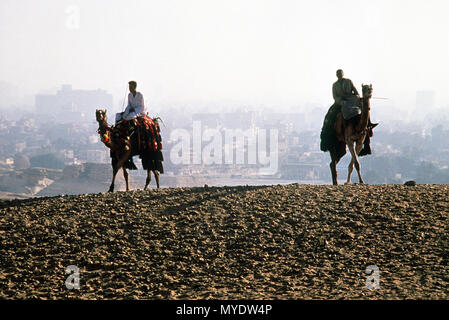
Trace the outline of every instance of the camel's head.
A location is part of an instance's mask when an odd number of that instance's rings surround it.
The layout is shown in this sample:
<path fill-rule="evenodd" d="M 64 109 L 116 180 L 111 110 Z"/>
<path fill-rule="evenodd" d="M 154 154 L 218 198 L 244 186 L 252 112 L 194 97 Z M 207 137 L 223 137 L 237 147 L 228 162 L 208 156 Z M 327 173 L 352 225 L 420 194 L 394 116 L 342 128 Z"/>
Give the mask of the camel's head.
<path fill-rule="evenodd" d="M 96 112 L 96 120 L 99 122 L 103 122 L 103 121 L 107 122 L 106 110 L 102 109 L 97 109 Z"/>
<path fill-rule="evenodd" d="M 364 98 L 366 98 L 370 99 L 372 96 L 373 89 L 372 84 L 368 85 L 366 85 L 362 84 L 362 94 Z"/>

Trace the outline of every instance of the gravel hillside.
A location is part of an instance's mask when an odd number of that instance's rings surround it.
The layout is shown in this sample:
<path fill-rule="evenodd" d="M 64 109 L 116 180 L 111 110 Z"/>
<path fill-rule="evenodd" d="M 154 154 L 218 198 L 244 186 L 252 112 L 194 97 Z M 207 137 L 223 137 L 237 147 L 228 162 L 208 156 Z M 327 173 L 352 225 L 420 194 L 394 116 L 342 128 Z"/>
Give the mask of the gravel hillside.
<path fill-rule="evenodd" d="M 0 201 L 0 298 L 15 299 L 33 298 L 48 299 L 74 298 L 81 299 L 413 299 L 449 299 L 449 186 L 434 185 L 402 186 L 312 186 L 295 184 L 285 186 L 163 189 L 147 191 L 137 191 L 5 201 Z M 76 264 L 80 270 L 80 290 L 68 290 L 65 285 L 66 278 L 65 267 Z M 366 267 L 376 265 L 380 271 L 380 290 L 366 289 Z"/>

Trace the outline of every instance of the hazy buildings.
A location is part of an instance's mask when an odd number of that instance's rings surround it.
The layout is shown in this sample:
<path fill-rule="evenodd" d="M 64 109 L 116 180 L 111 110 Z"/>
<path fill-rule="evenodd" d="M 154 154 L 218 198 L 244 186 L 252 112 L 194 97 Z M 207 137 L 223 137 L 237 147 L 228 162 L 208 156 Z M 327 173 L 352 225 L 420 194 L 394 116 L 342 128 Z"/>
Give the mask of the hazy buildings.
<path fill-rule="evenodd" d="M 84 120 L 86 117 L 91 118 L 97 108 L 103 107 L 108 108 L 112 107 L 113 103 L 113 96 L 105 91 L 100 89 L 96 90 L 73 90 L 71 85 L 64 85 L 57 92 L 55 95 L 41 94 L 36 95 L 35 100 L 35 108 L 38 113 L 49 115 L 59 120 Z"/>

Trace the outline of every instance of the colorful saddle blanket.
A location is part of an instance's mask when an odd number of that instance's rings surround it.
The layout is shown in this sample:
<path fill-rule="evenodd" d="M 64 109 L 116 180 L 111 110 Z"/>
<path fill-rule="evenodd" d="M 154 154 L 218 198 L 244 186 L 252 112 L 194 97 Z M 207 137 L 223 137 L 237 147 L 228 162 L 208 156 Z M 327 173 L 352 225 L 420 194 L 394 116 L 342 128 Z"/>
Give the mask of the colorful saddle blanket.
<path fill-rule="evenodd" d="M 160 128 L 158 122 L 147 116 L 143 116 L 128 121 L 124 120 L 117 122 L 115 126 L 112 127 L 112 137 L 114 144 L 121 148 L 128 150 L 132 150 L 132 155 L 140 155 L 146 152 L 162 151 L 162 141 L 160 133 Z"/>

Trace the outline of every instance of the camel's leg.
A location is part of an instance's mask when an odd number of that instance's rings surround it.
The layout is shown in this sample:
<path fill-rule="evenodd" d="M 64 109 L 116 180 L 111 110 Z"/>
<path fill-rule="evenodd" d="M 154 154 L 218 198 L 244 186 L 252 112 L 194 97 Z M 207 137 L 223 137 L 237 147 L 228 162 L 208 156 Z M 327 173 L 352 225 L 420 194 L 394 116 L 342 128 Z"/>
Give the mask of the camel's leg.
<path fill-rule="evenodd" d="M 151 170 L 148 169 L 147 171 L 147 175 L 146 182 L 144 190 L 147 190 L 147 188 L 151 181 Z"/>
<path fill-rule="evenodd" d="M 346 184 L 351 184 L 351 177 L 354 165 L 354 161 L 352 157 L 351 160 L 348 166 L 348 175 Z"/>
<path fill-rule="evenodd" d="M 351 182 L 351 175 L 353 170 L 354 164 L 356 168 L 360 168 L 360 165 L 358 161 L 356 151 L 354 145 L 354 141 L 353 141 L 349 139 L 347 141 L 347 145 L 352 157 L 351 161 L 348 167 L 348 175 L 347 184 L 350 184 Z"/>
<path fill-rule="evenodd" d="M 117 173 L 121 167 L 123 167 L 124 164 L 128 158 L 130 154 L 130 151 L 128 151 L 121 155 L 120 156 L 115 166 L 114 168 L 113 166 L 113 176 L 111 184 L 108 192 L 113 192 L 114 190 L 115 178 Z"/>
<path fill-rule="evenodd" d="M 331 173 L 332 175 L 332 179 L 333 185 L 338 185 L 337 176 L 336 165 L 334 161 L 331 161 L 330 166 Z"/>
<path fill-rule="evenodd" d="M 109 189 L 108 192 L 112 192 L 114 191 L 115 177 L 117 173 L 118 170 L 115 168 L 117 168 L 117 164 L 116 166 L 113 166 L 113 176 L 111 184 Z"/>
<path fill-rule="evenodd" d="M 338 160 L 337 161 L 335 151 L 331 151 L 331 161 L 330 166 L 332 177 L 333 185 L 338 185 L 338 183 L 337 176 L 338 176 L 336 168 Z"/>
<path fill-rule="evenodd" d="M 159 172 L 157 170 L 153 170 L 153 174 L 154 174 L 158 190 L 160 188 L 159 177 Z"/>
<path fill-rule="evenodd" d="M 345 152 L 346 147 L 345 143 L 339 142 L 333 148 L 330 152 L 331 156 L 331 161 L 330 166 L 332 175 L 333 183 L 334 185 L 338 185 L 338 180 L 337 165 L 343 156 L 346 152 L 346 150 Z"/>
<path fill-rule="evenodd" d="M 361 175 L 361 170 L 359 162 L 357 158 L 358 154 L 360 153 L 363 148 L 364 139 L 361 139 L 356 142 L 355 152 L 356 150 L 356 158 L 357 162 L 355 162 L 355 166 L 358 174 L 360 184 L 364 184 L 364 182 Z"/>
<path fill-rule="evenodd" d="M 359 176 L 359 180 L 362 185 L 364 183 L 360 171 L 360 164 L 357 155 L 362 149 L 363 145 L 363 140 L 360 146 L 359 142 L 357 142 L 357 146 L 355 148 L 354 146 L 354 141 L 348 140 L 346 144 L 348 145 L 349 152 L 350 152 L 352 157 L 351 162 L 348 167 L 348 181 L 345 183 L 350 184 L 351 182 L 351 176 L 353 168 L 355 167 Z M 356 148 L 359 150 L 357 152 Z"/>
<path fill-rule="evenodd" d="M 123 174 L 126 184 L 126 191 L 129 191 L 129 178 L 128 180 L 129 176 L 128 173 L 125 167 L 123 165 Z"/>

